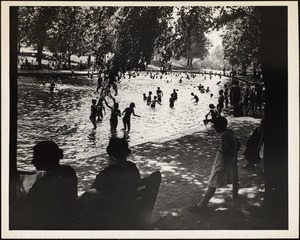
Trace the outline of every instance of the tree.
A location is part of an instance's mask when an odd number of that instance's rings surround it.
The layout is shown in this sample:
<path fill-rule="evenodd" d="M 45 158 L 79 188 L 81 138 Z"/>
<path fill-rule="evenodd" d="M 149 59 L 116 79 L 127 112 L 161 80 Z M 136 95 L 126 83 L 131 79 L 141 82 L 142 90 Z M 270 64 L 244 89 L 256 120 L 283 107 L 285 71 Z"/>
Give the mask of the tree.
<path fill-rule="evenodd" d="M 85 9 L 85 23 L 84 30 L 85 30 L 83 35 L 84 39 L 81 45 L 81 52 L 90 56 L 95 54 L 96 60 L 99 65 L 103 65 L 104 57 L 107 53 L 114 51 L 113 46 L 116 40 L 116 34 L 117 22 L 116 15 L 119 8 L 117 7 L 91 7 Z"/>
<path fill-rule="evenodd" d="M 182 7 L 178 10 L 178 14 L 179 18 L 176 25 L 176 30 L 177 34 L 175 42 L 177 56 L 182 56 L 187 58 L 187 66 L 192 68 L 192 61 L 195 57 L 203 59 L 208 53 L 208 48 L 210 43 L 204 33 L 211 27 L 211 7 L 194 7 Z"/>
<path fill-rule="evenodd" d="M 237 65 L 241 65 L 244 75 L 247 67 L 252 63 L 254 63 L 254 67 L 257 68 L 260 61 L 260 37 L 261 33 L 260 20 L 260 15 L 259 11 L 257 7 L 229 7 L 227 8 L 222 8 L 220 16 L 215 20 L 218 22 L 215 27 L 219 27 L 225 25 L 225 31 L 224 31 L 222 43 L 224 47 L 224 52 L 225 58 L 227 58 L 232 66 Z"/>
<path fill-rule="evenodd" d="M 123 7 L 118 12 L 118 23 L 116 31 L 116 43 L 114 49 L 114 53 L 113 66 L 117 69 L 132 69 L 136 67 L 141 63 L 149 63 L 153 54 L 156 40 L 160 35 L 166 25 L 166 20 L 172 12 L 172 8 L 168 7 Z"/>
<path fill-rule="evenodd" d="M 36 45 L 37 49 L 37 61 L 39 66 L 41 66 L 42 55 L 43 49 L 47 41 L 47 33 L 48 29 L 52 26 L 52 22 L 55 17 L 57 13 L 57 8 L 51 7 L 20 7 L 18 12 L 19 28 L 20 35 L 19 36 L 19 42 L 25 42 L 28 44 L 32 44 Z"/>
<path fill-rule="evenodd" d="M 85 23 L 85 13 L 82 8 L 74 7 L 57 7 L 57 13 L 55 20 L 52 25 L 50 29 L 48 29 L 48 44 L 49 50 L 54 53 L 62 53 L 68 61 L 68 65 L 71 66 L 71 58 L 70 58 L 72 54 L 78 54 L 81 50 L 85 43 L 84 41 L 86 21 Z"/>

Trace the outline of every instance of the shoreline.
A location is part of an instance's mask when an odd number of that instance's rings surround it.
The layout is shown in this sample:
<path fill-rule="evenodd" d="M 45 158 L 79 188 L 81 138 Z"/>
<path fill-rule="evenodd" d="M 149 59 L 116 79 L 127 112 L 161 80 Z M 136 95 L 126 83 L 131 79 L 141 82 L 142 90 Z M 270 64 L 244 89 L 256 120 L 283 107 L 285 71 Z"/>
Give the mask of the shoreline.
<path fill-rule="evenodd" d="M 91 77 L 91 75 L 94 76 L 98 76 L 98 71 L 78 70 L 74 71 L 70 70 L 45 70 L 47 69 L 41 70 L 22 70 L 18 69 L 17 76 L 32 76 L 57 77 L 66 76 L 70 77 L 81 76 Z M 259 81 L 259 80 L 252 76 L 241 76 L 229 77 L 231 76 L 226 74 L 224 75 L 222 72 L 221 76 L 226 77 L 244 82 L 255 82 Z M 210 73 L 205 71 L 189 69 L 180 70 L 174 69 L 176 70 L 172 70 L 172 72 L 180 72 L 198 74 L 204 75 L 203 74 L 209 75 Z M 149 71 L 156 72 L 160 72 L 160 70 L 158 69 L 147 69 L 142 71 L 142 72 Z M 215 75 L 214 71 L 217 72 L 223 71 L 220 70 L 213 70 L 212 75 Z"/>

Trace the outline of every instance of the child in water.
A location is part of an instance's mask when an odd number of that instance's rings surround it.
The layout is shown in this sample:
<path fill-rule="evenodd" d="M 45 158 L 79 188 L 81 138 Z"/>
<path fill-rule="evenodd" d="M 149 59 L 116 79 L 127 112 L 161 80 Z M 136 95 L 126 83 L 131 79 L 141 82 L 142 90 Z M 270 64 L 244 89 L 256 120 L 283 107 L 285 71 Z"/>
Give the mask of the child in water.
<path fill-rule="evenodd" d="M 139 115 L 135 114 L 134 110 L 135 104 L 135 103 L 131 102 L 133 103 L 130 103 L 129 107 L 124 110 L 122 114 L 126 114 L 125 115 L 123 118 L 124 129 L 122 130 L 126 131 L 126 126 L 128 130 L 128 132 L 130 132 L 130 126 L 131 128 L 130 119 L 131 114 L 133 114 L 133 116 L 140 117 Z"/>
<path fill-rule="evenodd" d="M 169 105 L 172 109 L 174 107 L 174 103 L 175 101 L 173 93 L 172 93 L 170 98 L 169 101 L 170 104 Z"/>
<path fill-rule="evenodd" d="M 178 97 L 177 91 L 179 91 L 177 89 L 173 89 L 173 95 L 174 101 L 176 101 Z"/>
<path fill-rule="evenodd" d="M 194 97 L 190 100 L 196 99 L 195 100 L 195 102 L 196 104 L 199 100 L 198 96 L 193 93 L 190 94 Z"/>
<path fill-rule="evenodd" d="M 161 87 L 158 87 L 156 92 L 157 94 L 158 100 L 156 101 L 161 102 L 162 100 L 163 93 L 162 90 L 159 88 Z"/>
<path fill-rule="evenodd" d="M 51 80 L 50 85 L 50 92 L 53 93 L 55 85 L 56 85 L 54 80 L 53 79 L 49 79 Z"/>
<path fill-rule="evenodd" d="M 121 113 L 119 109 L 119 104 L 114 101 L 116 100 L 112 97 L 114 103 L 113 107 L 109 106 L 106 100 L 104 99 L 106 106 L 111 109 L 111 115 L 110 122 L 111 130 L 115 131 L 117 127 L 118 123 L 118 116 L 121 117 Z"/>
<path fill-rule="evenodd" d="M 95 130 L 97 128 L 96 123 L 97 108 L 96 104 L 96 100 L 94 99 L 92 99 L 91 112 L 90 119 L 94 127 Z"/>
<path fill-rule="evenodd" d="M 145 93 L 143 93 L 143 100 L 146 101 L 147 99 L 147 97 Z"/>
<path fill-rule="evenodd" d="M 97 113 L 98 121 L 101 121 L 103 118 L 103 111 L 105 115 L 106 113 L 105 108 L 103 104 L 103 99 L 104 101 L 103 97 L 100 97 L 98 102 L 97 105 L 98 109 L 97 107 Z"/>
<path fill-rule="evenodd" d="M 151 102 L 151 105 L 150 105 L 153 109 L 155 107 L 156 103 L 160 104 L 161 106 L 161 103 L 157 100 L 157 96 L 154 96 L 154 98 Z"/>
<path fill-rule="evenodd" d="M 204 121 L 203 121 L 205 125 L 210 122 L 213 123 L 214 123 L 217 117 L 219 117 L 219 115 L 213 104 L 209 104 L 209 107 L 210 111 L 206 114 L 205 119 Z M 211 115 L 211 119 L 207 119 L 208 115 Z"/>
<path fill-rule="evenodd" d="M 149 94 L 147 98 L 147 105 L 150 105 L 152 97 L 151 98 L 152 93 L 153 92 L 149 91 Z"/>

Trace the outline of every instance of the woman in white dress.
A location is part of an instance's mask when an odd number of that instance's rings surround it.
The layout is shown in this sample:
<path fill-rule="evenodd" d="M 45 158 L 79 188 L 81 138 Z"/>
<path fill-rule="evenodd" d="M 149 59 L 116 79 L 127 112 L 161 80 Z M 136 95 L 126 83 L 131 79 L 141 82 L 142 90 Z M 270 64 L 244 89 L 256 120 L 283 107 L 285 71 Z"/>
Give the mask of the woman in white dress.
<path fill-rule="evenodd" d="M 191 206 L 188 211 L 194 212 L 198 212 L 202 211 L 206 209 L 209 201 L 214 195 L 217 187 L 221 187 L 233 182 L 232 181 L 232 172 L 236 155 L 240 146 L 239 140 L 238 139 L 233 131 L 227 128 L 227 119 L 224 117 L 220 117 L 216 119 L 214 124 L 215 130 L 221 134 L 221 139 L 208 181 L 208 187 L 206 192 L 204 196 L 200 202 Z"/>

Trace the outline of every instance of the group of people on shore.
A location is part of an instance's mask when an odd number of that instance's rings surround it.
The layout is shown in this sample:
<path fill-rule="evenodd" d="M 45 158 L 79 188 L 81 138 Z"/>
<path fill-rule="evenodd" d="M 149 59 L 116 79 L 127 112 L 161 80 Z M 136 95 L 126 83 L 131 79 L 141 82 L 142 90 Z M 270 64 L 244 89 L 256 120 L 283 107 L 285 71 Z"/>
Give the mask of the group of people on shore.
<path fill-rule="evenodd" d="M 260 115 L 262 114 L 262 108 L 265 96 L 264 95 L 264 86 L 263 82 L 253 82 L 245 84 L 243 88 L 242 89 L 239 85 L 239 81 L 238 80 L 234 80 L 230 92 L 230 103 L 233 107 L 233 112 L 234 116 L 245 116 L 249 115 L 250 109 L 251 111 L 253 116 L 257 114 L 257 110 L 258 110 Z"/>
<path fill-rule="evenodd" d="M 218 98 L 217 109 L 215 109 L 215 104 L 209 104 L 210 111 L 206 116 L 204 123 L 210 122 L 214 122 L 215 117 L 222 115 L 222 111 L 226 109 L 227 113 L 232 113 L 235 116 L 248 116 L 251 109 L 252 112 L 252 116 L 254 116 L 259 112 L 260 115 L 262 115 L 262 107 L 264 100 L 264 86 L 262 82 L 258 82 L 246 83 L 242 89 L 239 85 L 239 80 L 233 80 L 233 84 L 230 89 L 229 89 L 227 84 L 224 84 L 224 89 L 220 89 Z M 229 103 L 233 107 L 233 111 L 229 112 Z M 211 119 L 207 119 L 208 115 L 211 115 Z"/>

